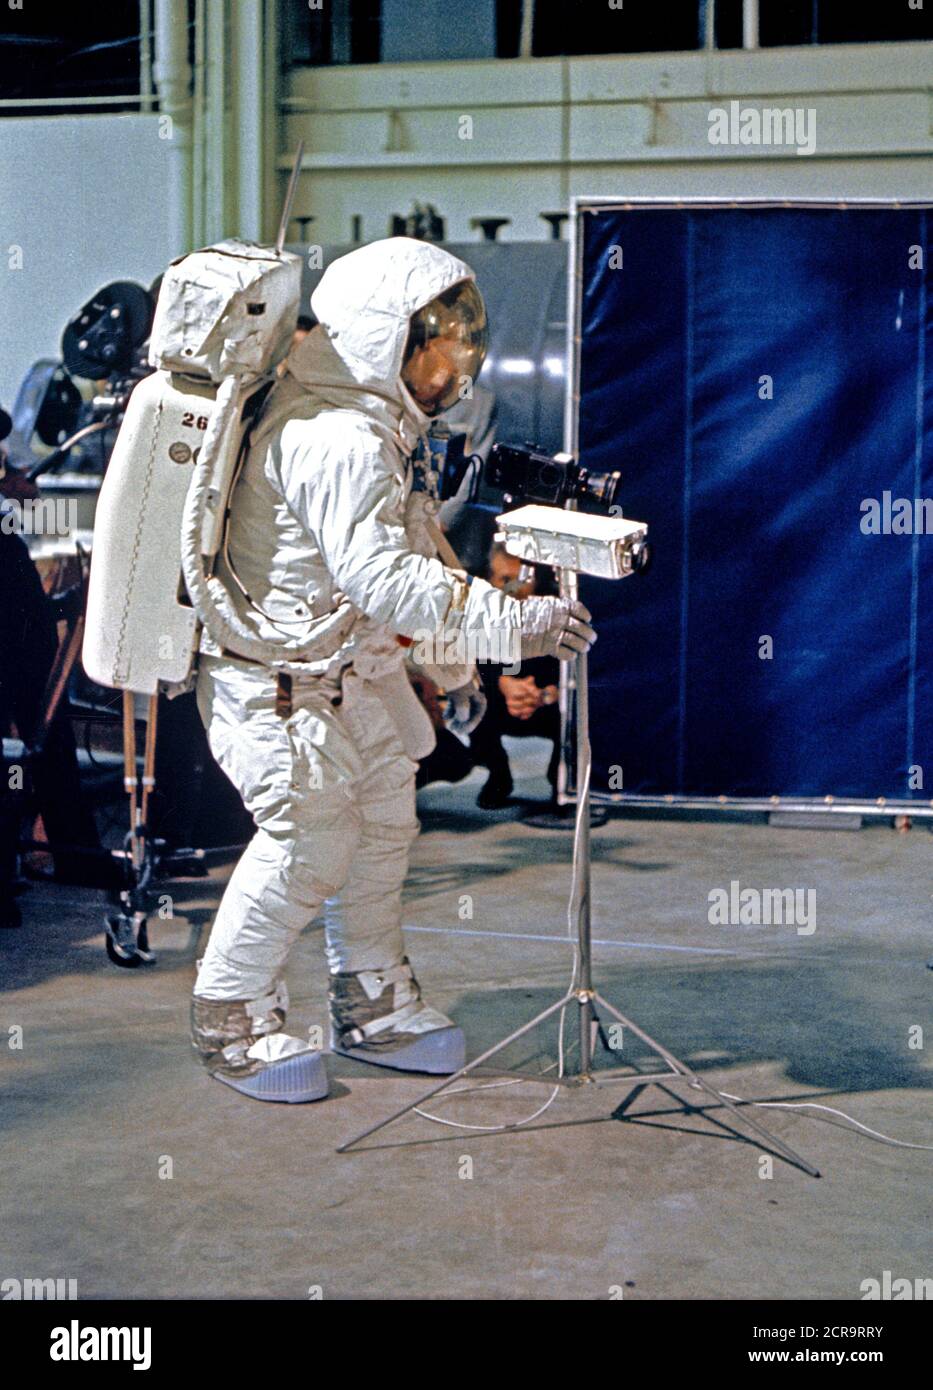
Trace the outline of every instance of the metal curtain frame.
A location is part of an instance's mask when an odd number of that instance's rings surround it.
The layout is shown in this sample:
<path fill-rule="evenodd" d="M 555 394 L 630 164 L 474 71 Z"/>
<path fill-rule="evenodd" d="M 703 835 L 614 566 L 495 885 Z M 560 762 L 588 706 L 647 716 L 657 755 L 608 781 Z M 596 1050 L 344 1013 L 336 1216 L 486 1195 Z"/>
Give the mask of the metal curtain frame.
<path fill-rule="evenodd" d="M 634 210 L 689 210 L 797 208 L 801 209 L 866 210 L 901 209 L 933 212 L 933 202 L 891 198 L 776 198 L 644 195 L 625 197 L 575 195 L 570 201 L 567 324 L 567 385 L 564 410 L 564 449 L 577 458 L 579 446 L 579 425 L 582 319 L 583 216 L 588 212 L 614 212 Z M 925 801 L 881 797 L 873 799 L 787 796 L 697 796 L 681 793 L 610 793 L 590 790 L 590 799 L 597 804 L 652 810 L 688 810 L 760 813 L 782 812 L 833 816 L 857 814 L 865 818 L 882 820 L 904 815 L 912 819 L 933 821 L 933 799 Z M 574 777 L 575 759 L 573 747 L 575 681 L 575 663 L 562 663 L 560 675 L 561 753 L 558 771 L 558 800 L 562 805 L 575 804 L 577 798 Z"/>

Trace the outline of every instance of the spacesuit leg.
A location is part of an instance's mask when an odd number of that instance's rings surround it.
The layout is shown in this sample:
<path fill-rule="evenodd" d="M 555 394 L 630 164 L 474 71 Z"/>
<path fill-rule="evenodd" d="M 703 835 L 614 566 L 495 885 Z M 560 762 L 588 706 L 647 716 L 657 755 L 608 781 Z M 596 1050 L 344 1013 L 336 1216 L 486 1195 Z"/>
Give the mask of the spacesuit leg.
<path fill-rule="evenodd" d="M 214 1076 L 259 1099 L 312 1099 L 327 1091 L 321 1055 L 280 1032 L 285 1020 L 283 969 L 293 942 L 346 877 L 359 837 L 360 818 L 350 788 L 361 763 L 330 702 L 311 687 L 301 694 L 289 719 L 275 712 L 275 687 L 267 672 L 238 663 L 205 660 L 198 681 L 199 704 L 215 757 L 239 790 L 259 827 L 227 885 L 196 981 L 192 1012 L 193 1043 Z M 298 1056 L 291 1044 L 299 1044 L 308 1095 L 281 1094 L 264 1070 L 296 1067 Z"/>
<path fill-rule="evenodd" d="M 420 828 L 415 813 L 414 777 L 418 766 L 402 750 L 395 727 L 373 688 L 351 672 L 346 676 L 340 717 L 360 756 L 361 770 L 353 788 L 359 823 L 354 858 L 340 892 L 329 898 L 325 910 L 325 936 L 330 972 L 380 969 L 404 955 L 401 927 L 401 891 L 407 872 L 410 847 Z"/>
<path fill-rule="evenodd" d="M 365 764 L 365 772 L 355 785 L 355 797 L 361 820 L 355 855 L 343 886 L 325 905 L 325 933 L 330 976 L 330 997 L 333 1049 L 357 1059 L 399 1069 L 444 1074 L 458 1070 L 465 1061 L 465 1035 L 451 1020 L 422 1001 L 418 983 L 405 954 L 401 925 L 401 893 L 408 866 L 409 848 L 419 829 L 415 811 L 415 763 L 405 755 L 384 705 L 368 684 L 352 674 L 345 680 L 342 718 Z"/>

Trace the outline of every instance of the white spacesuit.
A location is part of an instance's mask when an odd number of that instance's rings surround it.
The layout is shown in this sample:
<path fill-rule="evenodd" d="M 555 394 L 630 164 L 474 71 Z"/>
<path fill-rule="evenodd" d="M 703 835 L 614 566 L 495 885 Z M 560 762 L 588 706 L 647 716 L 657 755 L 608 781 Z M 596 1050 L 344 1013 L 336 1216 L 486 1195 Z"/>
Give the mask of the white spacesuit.
<path fill-rule="evenodd" d="M 521 605 L 489 585 L 446 566 L 434 555 L 429 496 L 412 490 L 410 454 L 431 420 L 479 370 L 485 350 L 485 313 L 469 267 L 437 246 L 396 237 L 355 250 L 328 268 L 311 300 L 319 325 L 291 353 L 253 431 L 231 504 L 227 540 L 218 573 L 242 618 L 264 642 L 282 643 L 283 658 L 272 667 L 234 657 L 203 639 L 196 695 L 214 755 L 241 793 L 259 828 L 228 883 L 196 981 L 192 1009 L 193 1043 L 214 1076 L 259 1099 L 303 1101 L 327 1094 L 321 1053 L 282 1032 L 287 1004 L 283 975 L 289 949 L 323 905 L 333 1047 L 346 1055 L 406 1070 L 451 1073 L 464 1063 L 464 1035 L 449 1019 L 423 1002 L 401 940 L 400 897 L 416 821 L 414 779 L 417 761 L 433 747 L 433 731 L 406 678 L 404 639 L 453 630 L 478 646 L 509 633 L 520 636 L 522 654 L 571 656 L 594 640 L 585 608 L 568 600 L 536 599 Z M 471 669 L 446 669 L 438 673 L 461 729 L 471 728 L 483 711 Z"/>

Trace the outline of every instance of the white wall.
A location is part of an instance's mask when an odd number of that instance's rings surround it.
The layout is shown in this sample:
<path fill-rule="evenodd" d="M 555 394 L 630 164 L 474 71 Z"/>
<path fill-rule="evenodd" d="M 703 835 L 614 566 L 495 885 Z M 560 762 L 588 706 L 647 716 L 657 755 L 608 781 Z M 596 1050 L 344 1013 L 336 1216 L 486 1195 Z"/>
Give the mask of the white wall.
<path fill-rule="evenodd" d="M 8 410 L 25 370 L 39 356 L 57 357 L 63 324 L 101 285 L 112 279 L 135 279 L 147 286 L 175 251 L 169 244 L 165 197 L 166 142 L 159 139 L 157 115 L 86 115 L 0 119 L 0 401 Z M 22 249 L 23 269 L 10 269 L 16 246 Z"/>
<path fill-rule="evenodd" d="M 308 236 L 324 243 L 348 241 L 352 214 L 362 214 L 364 240 L 386 235 L 389 213 L 407 213 L 414 198 L 433 202 L 446 220 L 450 241 L 477 239 L 470 216 L 509 216 L 514 221 L 499 237 L 525 241 L 549 235 L 537 213 L 566 208 L 571 194 L 822 196 L 933 198 L 933 149 L 930 88 L 933 84 L 933 43 L 914 43 L 631 55 L 615 57 L 392 64 L 292 70 L 285 93 L 285 142 L 279 166 L 284 176 L 299 135 L 306 139 L 304 170 L 294 212 L 316 215 Z M 712 146 L 709 140 L 709 111 L 734 99 L 747 106 L 816 109 L 816 149 L 811 156 L 774 148 Z M 473 121 L 472 139 L 459 138 L 464 115 Z"/>

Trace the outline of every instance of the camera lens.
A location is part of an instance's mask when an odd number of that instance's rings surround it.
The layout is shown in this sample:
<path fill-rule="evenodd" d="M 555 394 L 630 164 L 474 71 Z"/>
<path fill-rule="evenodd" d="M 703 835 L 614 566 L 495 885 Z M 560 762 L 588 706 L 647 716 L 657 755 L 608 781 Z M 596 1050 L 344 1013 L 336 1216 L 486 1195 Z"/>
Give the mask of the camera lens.
<path fill-rule="evenodd" d="M 621 474 L 618 470 L 610 472 L 587 472 L 582 480 L 583 486 L 583 495 L 598 505 L 600 510 L 608 511 L 615 503 L 621 483 Z"/>
<path fill-rule="evenodd" d="M 633 573 L 644 573 L 650 564 L 651 558 L 651 548 L 648 542 L 643 540 L 635 543 L 631 551 L 631 564 Z"/>

